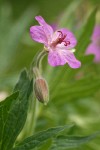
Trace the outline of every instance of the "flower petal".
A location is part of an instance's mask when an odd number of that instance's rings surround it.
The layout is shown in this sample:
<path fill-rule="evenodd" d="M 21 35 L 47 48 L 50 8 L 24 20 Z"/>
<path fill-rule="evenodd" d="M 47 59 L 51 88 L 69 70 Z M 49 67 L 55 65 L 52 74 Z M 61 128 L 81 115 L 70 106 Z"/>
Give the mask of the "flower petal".
<path fill-rule="evenodd" d="M 71 68 L 77 68 L 81 67 L 81 62 L 75 58 L 74 54 L 72 54 L 74 53 L 69 50 L 67 50 L 66 53 L 66 60 L 68 64 Z"/>
<path fill-rule="evenodd" d="M 48 42 L 43 30 L 44 29 L 40 26 L 33 26 L 30 28 L 30 32 L 31 38 L 37 42 L 44 43 L 46 46 Z"/>
<path fill-rule="evenodd" d="M 81 62 L 76 59 L 74 55 L 70 50 L 57 49 L 55 50 L 49 50 L 48 61 L 51 66 L 56 66 L 63 65 L 67 63 L 68 63 L 68 65 L 72 68 L 79 68 L 81 66 Z"/>
<path fill-rule="evenodd" d="M 94 54 L 95 58 L 94 56 L 94 62 L 98 63 L 99 61 L 100 63 L 100 48 L 97 44 L 93 43 L 91 43 L 88 47 L 86 51 L 87 56 L 89 54 Z"/>
<path fill-rule="evenodd" d="M 100 25 L 96 25 L 93 32 L 91 40 L 92 39 L 94 41 L 95 41 L 99 39 L 100 41 Z"/>
<path fill-rule="evenodd" d="M 75 47 L 77 43 L 77 41 L 73 33 L 67 29 L 63 28 L 58 31 L 61 31 L 63 35 L 66 35 L 66 38 L 63 40 L 67 42 L 67 41 L 71 42 L 69 43 L 71 44 L 66 46 L 67 49 L 71 49 Z M 56 30 L 56 32 L 57 32 L 57 31 Z M 64 43 L 63 42 L 63 44 L 64 44 Z"/>
<path fill-rule="evenodd" d="M 45 22 L 45 20 L 40 16 L 36 16 L 35 18 L 39 23 L 43 29 L 46 36 L 48 40 L 48 42 L 51 42 L 52 37 L 53 33 L 53 30 L 51 26 Z"/>
<path fill-rule="evenodd" d="M 57 66 L 66 64 L 66 59 L 63 53 L 59 53 L 61 52 L 56 50 L 52 51 L 54 50 L 49 50 L 48 59 L 48 63 L 52 66 L 54 67 Z"/>

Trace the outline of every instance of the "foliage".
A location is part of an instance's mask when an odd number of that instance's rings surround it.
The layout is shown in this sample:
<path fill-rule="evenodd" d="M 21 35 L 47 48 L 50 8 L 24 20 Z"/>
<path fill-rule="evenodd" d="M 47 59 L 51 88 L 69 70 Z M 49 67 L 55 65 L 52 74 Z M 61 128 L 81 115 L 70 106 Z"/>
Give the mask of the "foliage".
<path fill-rule="evenodd" d="M 16 0 L 14 5 L 14 2 L 10 0 L 11 1 L 8 3 L 0 2 L 0 68 L 1 72 L 0 77 L 0 89 L 1 89 L 11 94 L 4 100 L 0 101 L 0 150 L 31 150 L 35 149 L 40 150 L 65 150 L 69 149 L 80 150 L 99 150 L 100 145 L 99 141 L 100 129 L 100 103 L 99 99 L 100 95 L 100 71 L 99 64 L 95 64 L 93 61 L 94 57 L 95 56 L 91 55 L 86 56 L 85 53 L 87 47 L 90 43 L 91 36 L 93 32 L 94 27 L 96 23 L 96 17 L 99 10 L 93 6 L 96 4 L 95 0 L 85 2 L 81 1 L 59 0 L 57 5 L 57 1 L 49 0 L 46 4 L 46 0 L 41 3 L 41 1 L 36 2 L 30 1 L 27 6 L 27 1 L 25 0 L 26 3 L 21 2 L 20 5 Z M 22 68 L 26 66 L 28 68 L 36 52 L 40 49 L 42 49 L 42 45 L 32 42 L 29 36 L 29 28 L 33 23 L 34 17 L 38 12 L 49 20 L 53 20 L 58 17 L 57 23 L 59 27 L 67 27 L 75 33 L 78 40 L 76 48 L 76 52 L 77 57 L 82 63 L 82 68 L 74 70 L 69 68 L 67 65 L 59 67 L 53 68 L 48 65 L 46 59 L 44 59 L 43 64 L 43 74 L 47 81 L 49 86 L 50 92 L 50 100 L 47 106 L 37 103 L 35 109 L 35 103 L 36 103 L 33 90 L 33 76 L 31 80 L 30 74 L 30 70 L 29 72 L 25 69 L 22 71 L 18 81 L 12 93 L 10 92 L 18 78 L 18 74 Z M 47 12 L 51 7 L 52 11 L 47 13 Z M 26 5 L 24 10 L 24 6 L 21 5 L 22 3 Z M 17 13 L 18 5 L 20 10 Z M 52 7 L 52 6 L 56 6 L 56 9 Z M 82 13 L 82 17 L 80 11 L 84 11 Z M 12 4 L 12 9 L 10 5 L 10 4 Z M 33 114 L 35 111 L 35 117 Z M 30 8 L 30 4 L 32 5 Z M 84 5 L 86 6 L 84 9 Z M 67 122 L 71 122 L 70 124 Z"/>

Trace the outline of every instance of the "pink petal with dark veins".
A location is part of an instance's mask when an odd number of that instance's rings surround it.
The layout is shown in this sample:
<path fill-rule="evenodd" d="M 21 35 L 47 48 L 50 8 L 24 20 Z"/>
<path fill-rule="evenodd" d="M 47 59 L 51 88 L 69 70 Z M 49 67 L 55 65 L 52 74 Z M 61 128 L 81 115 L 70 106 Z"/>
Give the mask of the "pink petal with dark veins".
<path fill-rule="evenodd" d="M 42 27 L 40 26 L 32 26 L 30 29 L 30 33 L 31 37 L 34 41 L 42 43 L 46 45 L 48 44 L 48 41 L 46 35 L 45 35 Z"/>
<path fill-rule="evenodd" d="M 74 55 L 70 50 L 57 49 L 55 50 L 50 50 L 49 53 L 48 57 L 48 61 L 50 65 L 55 67 L 56 66 L 63 65 L 67 63 L 68 63 L 68 65 L 72 68 L 79 68 L 81 66 L 81 62 L 76 59 Z"/>
<path fill-rule="evenodd" d="M 42 27 L 45 34 L 48 40 L 48 42 L 51 42 L 52 37 L 53 33 L 53 30 L 51 26 L 45 22 L 45 20 L 40 16 L 36 16 L 35 18 L 39 23 L 41 27 Z"/>

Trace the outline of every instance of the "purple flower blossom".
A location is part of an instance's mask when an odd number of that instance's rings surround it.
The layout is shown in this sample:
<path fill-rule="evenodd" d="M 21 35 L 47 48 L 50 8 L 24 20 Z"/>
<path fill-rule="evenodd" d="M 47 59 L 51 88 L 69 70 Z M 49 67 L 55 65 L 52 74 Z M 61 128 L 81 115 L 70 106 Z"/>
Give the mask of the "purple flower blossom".
<path fill-rule="evenodd" d="M 91 38 L 92 42 L 91 43 L 88 47 L 86 51 L 86 54 L 94 54 L 95 55 L 94 62 L 96 63 L 100 62 L 100 25 L 96 25 L 98 26 L 95 26 L 92 37 Z"/>
<path fill-rule="evenodd" d="M 73 49 L 75 46 L 77 42 L 76 38 L 74 37 L 73 33 L 68 30 L 64 28 L 57 30 L 54 32 L 52 27 L 46 23 L 44 19 L 40 16 L 36 16 L 35 18 L 39 23 L 41 25 L 37 26 L 32 26 L 30 29 L 30 34 L 33 40 L 37 41 L 35 42 L 43 43 L 44 45 L 45 50 L 49 51 L 48 52 L 48 62 L 50 65 L 55 67 L 56 66 L 63 65 L 67 63 L 72 68 L 79 68 L 81 65 L 80 61 L 78 61 L 75 57 L 73 53 L 75 49 Z"/>

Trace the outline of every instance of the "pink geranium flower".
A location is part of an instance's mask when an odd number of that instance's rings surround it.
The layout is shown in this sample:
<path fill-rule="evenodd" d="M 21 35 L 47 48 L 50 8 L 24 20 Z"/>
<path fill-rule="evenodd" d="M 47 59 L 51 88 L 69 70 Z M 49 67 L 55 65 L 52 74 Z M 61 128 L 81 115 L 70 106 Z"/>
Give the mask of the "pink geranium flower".
<path fill-rule="evenodd" d="M 95 55 L 94 60 L 94 62 L 98 63 L 99 61 L 100 63 L 100 25 L 96 25 L 98 26 L 95 26 L 92 37 L 91 36 L 91 41 L 92 41 L 90 45 L 88 47 L 86 51 L 86 54 L 94 54 Z"/>
<path fill-rule="evenodd" d="M 55 67 L 56 66 L 63 65 L 67 63 L 72 68 L 79 68 L 81 65 L 80 61 L 78 61 L 75 57 L 73 53 L 75 49 L 73 49 L 75 46 L 77 42 L 77 41 L 73 33 L 68 30 L 64 28 L 58 30 L 54 32 L 52 27 L 46 23 L 44 19 L 40 16 L 36 16 L 35 18 L 39 23 L 41 25 L 36 26 L 32 26 L 30 29 L 30 34 L 33 40 L 40 43 L 43 43 L 44 45 L 45 50 L 49 51 L 48 52 L 48 62 L 50 65 Z"/>

